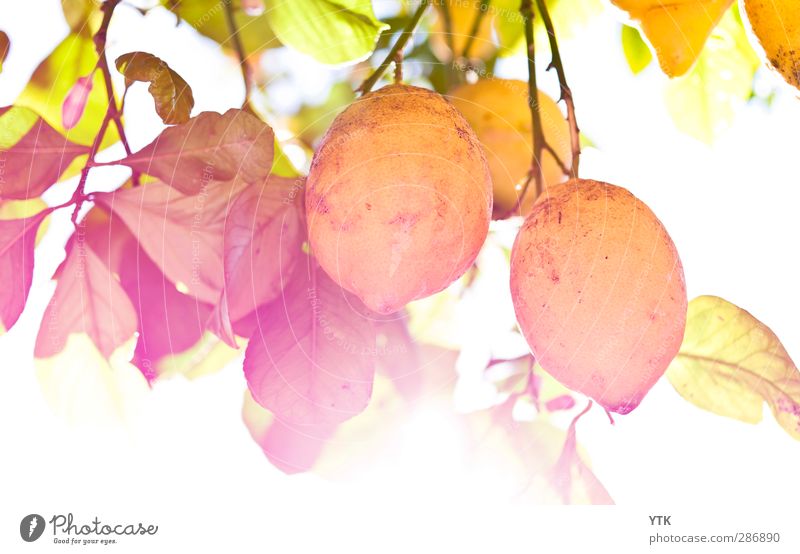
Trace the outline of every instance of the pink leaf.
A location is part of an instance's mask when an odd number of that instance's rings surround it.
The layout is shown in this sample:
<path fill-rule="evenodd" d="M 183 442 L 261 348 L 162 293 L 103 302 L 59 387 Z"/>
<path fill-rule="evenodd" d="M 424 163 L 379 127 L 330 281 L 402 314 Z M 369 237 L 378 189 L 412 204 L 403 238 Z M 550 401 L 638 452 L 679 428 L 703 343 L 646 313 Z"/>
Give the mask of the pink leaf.
<path fill-rule="evenodd" d="M 34 265 L 34 250 L 37 231 L 42 221 L 53 210 L 47 209 L 35 215 L 24 219 L 4 220 L 0 221 L 0 281 L 3 285 L 0 289 L 0 332 L 10 329 L 16 322 L 23 310 L 31 287 Z"/>
<path fill-rule="evenodd" d="M 88 152 L 88 147 L 70 142 L 30 109 L 17 106 L 0 108 L 0 148 L 3 152 L 3 174 L 0 180 L 0 198 L 13 199 L 25 199 L 37 197 L 54 184 L 75 158 Z"/>
<path fill-rule="evenodd" d="M 121 284 L 131 300 L 138 316 L 140 333 L 133 361 L 151 383 L 159 376 L 156 370 L 160 361 L 169 356 L 181 353 L 196 345 L 203 335 L 206 323 L 212 307 L 191 296 L 179 292 L 147 255 L 135 242 L 130 242 L 125 252 L 125 262 L 120 269 Z"/>
<path fill-rule="evenodd" d="M 153 142 L 119 162 L 139 171 L 155 176 L 184 194 L 193 195 L 204 191 L 208 185 L 237 178 L 248 184 L 264 183 L 271 170 L 274 150 L 274 135 L 271 128 L 253 115 L 239 109 L 230 109 L 223 115 L 213 112 L 204 112 L 183 124 L 165 129 Z"/>
<path fill-rule="evenodd" d="M 242 191 L 232 205 L 226 223 L 224 235 L 224 271 L 225 289 L 213 320 L 214 330 L 235 348 L 230 321 L 238 321 L 263 305 L 277 298 L 300 255 L 305 230 L 301 222 L 298 190 L 302 187 L 302 182 L 298 183 L 292 179 L 271 176 L 265 183 L 249 186 Z"/>
<path fill-rule="evenodd" d="M 252 437 L 273 465 L 285 473 L 292 474 L 308 471 L 313 468 L 321 453 L 337 429 L 337 425 L 294 425 L 272 417 L 247 394 L 243 408 L 243 419 Z"/>
<path fill-rule="evenodd" d="M 368 404 L 372 391 L 375 335 L 370 317 L 356 297 L 339 288 L 320 268 L 300 264 L 281 297 L 258 311 L 258 328 L 250 340 L 245 356 L 244 369 L 250 391 L 256 401 L 286 423 L 302 425 L 334 425 L 360 413 Z"/>
<path fill-rule="evenodd" d="M 68 130 L 74 128 L 81 118 L 85 109 L 93 83 L 93 74 L 79 78 L 70 90 L 67 95 L 62 106 L 62 120 L 64 128 Z"/>
<path fill-rule="evenodd" d="M 415 400 L 421 392 L 423 381 L 422 367 L 418 345 L 410 335 L 407 324 L 407 314 L 405 310 L 388 316 L 376 316 L 375 328 L 376 334 L 376 343 L 375 350 L 377 370 L 391 379 L 398 392 L 405 398 L 409 400 Z"/>
<path fill-rule="evenodd" d="M 568 410 L 573 408 L 575 404 L 575 401 L 573 397 L 569 395 L 561 395 L 551 399 L 546 402 L 545 406 L 548 411 L 553 411 Z"/>
<path fill-rule="evenodd" d="M 577 450 L 576 437 L 576 425 L 578 421 L 591 407 L 591 400 L 586 408 L 574 418 L 569 427 L 566 440 L 561 454 L 553 471 L 553 482 L 567 504 L 571 504 L 576 493 L 583 493 L 588 499 L 591 504 L 614 504 L 613 500 L 606 489 L 582 459 Z"/>
<path fill-rule="evenodd" d="M 143 249 L 169 279 L 203 302 L 215 304 L 219 298 L 223 285 L 223 265 L 222 258 L 224 226 L 228 204 L 238 192 L 228 184 L 218 184 L 210 187 L 206 194 L 197 196 L 187 196 L 158 181 L 142 186 L 118 190 L 112 193 L 99 193 L 95 195 L 95 201 L 113 211 L 139 240 Z"/>
<path fill-rule="evenodd" d="M 86 240 L 73 240 L 68 246 L 67 258 L 60 269 L 56 290 L 44 314 L 35 347 L 35 357 L 46 358 L 56 355 L 63 350 L 70 334 L 81 333 L 88 335 L 101 354 L 107 358 L 119 347 L 134 336 L 137 326 L 136 313 L 127 295 L 109 268 L 110 250 L 101 258 Z"/>

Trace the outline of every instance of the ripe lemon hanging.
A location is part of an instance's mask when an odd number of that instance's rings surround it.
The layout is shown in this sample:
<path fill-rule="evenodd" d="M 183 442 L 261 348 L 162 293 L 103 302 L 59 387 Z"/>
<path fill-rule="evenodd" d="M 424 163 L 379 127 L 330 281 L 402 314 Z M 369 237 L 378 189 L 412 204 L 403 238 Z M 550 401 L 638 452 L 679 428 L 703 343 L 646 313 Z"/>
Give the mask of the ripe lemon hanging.
<path fill-rule="evenodd" d="M 531 167 L 533 146 L 531 113 L 528 103 L 528 84 L 519 80 L 485 79 L 473 84 L 462 85 L 451 92 L 451 100 L 475 131 L 485 150 L 493 184 L 495 211 L 500 214 L 506 213 L 517 205 L 520 187 L 525 180 Z M 556 103 L 546 94 L 538 92 L 539 109 L 545 139 L 568 170 L 571 162 L 569 126 Z M 567 177 L 552 153 L 545 151 L 543 155 L 542 172 L 545 187 L 564 181 Z M 521 213 L 526 214 L 535 200 L 535 190 L 530 186 L 521 205 Z"/>
<path fill-rule="evenodd" d="M 800 90 L 800 0 L 742 0 L 742 4 L 753 32 L 763 50 L 770 65 L 781 74 L 788 83 Z"/>
<path fill-rule="evenodd" d="M 511 261 L 511 291 L 518 323 L 534 355 L 543 368 L 565 385 L 594 399 L 608 410 L 623 414 L 633 410 L 666 369 L 680 348 L 686 323 L 687 299 L 682 265 L 676 249 L 664 226 L 647 206 L 624 188 L 592 180 L 573 180 L 545 191 L 526 219 L 513 246 Z"/>
<path fill-rule="evenodd" d="M 487 235 L 492 207 L 491 182 L 483 150 L 469 125 L 451 104 L 436 92 L 402 84 L 394 84 L 363 96 L 337 117 L 324 137 L 313 159 L 307 182 L 305 205 L 311 249 L 322 267 L 339 285 L 359 296 L 370 309 L 382 313 L 390 313 L 398 310 L 411 300 L 426 297 L 447 287 L 471 266 Z"/>

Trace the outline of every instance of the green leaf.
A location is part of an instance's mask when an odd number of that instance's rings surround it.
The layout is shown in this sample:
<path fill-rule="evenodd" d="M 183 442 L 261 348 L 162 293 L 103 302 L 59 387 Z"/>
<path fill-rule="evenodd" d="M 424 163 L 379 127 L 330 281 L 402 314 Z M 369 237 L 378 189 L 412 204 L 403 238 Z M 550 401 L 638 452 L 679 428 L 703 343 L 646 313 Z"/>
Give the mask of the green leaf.
<path fill-rule="evenodd" d="M 165 124 L 176 124 L 183 123 L 189 120 L 194 101 L 191 89 L 184 79 L 159 58 L 148 53 L 142 52 L 131 52 L 116 58 L 116 66 L 119 72 L 125 76 L 127 87 L 132 81 L 149 82 L 148 90 L 153 97 L 157 113 Z"/>
<path fill-rule="evenodd" d="M 800 373 L 776 335 L 765 325 L 746 311 L 716 296 L 700 296 L 689 303 L 686 330 L 683 343 L 677 356 L 670 365 L 666 373 L 670 382 L 683 397 L 699 407 L 717 414 L 751 423 L 757 423 L 762 419 L 763 403 L 766 401 L 778 423 L 794 438 L 800 440 Z"/>
<path fill-rule="evenodd" d="M 234 46 L 225 12 L 225 3 L 218 0 L 163 0 L 164 5 L 179 17 L 194 28 L 201 34 L 215 41 L 225 48 L 232 50 Z M 234 21 L 246 55 L 250 56 L 266 49 L 281 46 L 270 27 L 266 13 L 255 15 L 249 15 L 241 9 L 241 1 L 233 0 Z"/>
<path fill-rule="evenodd" d="M 364 59 L 372 53 L 380 33 L 389 27 L 375 18 L 370 0 L 276 0 L 268 5 L 266 14 L 273 30 L 282 43 L 327 64 L 340 64 Z"/>
<path fill-rule="evenodd" d="M 327 98 L 323 103 L 316 105 L 303 105 L 295 116 L 291 117 L 290 126 L 291 130 L 307 144 L 312 145 L 326 132 L 337 115 L 356 99 L 352 86 L 346 82 L 338 82 L 331 87 Z"/>
<path fill-rule="evenodd" d="M 0 30 L 0 72 L 2 72 L 2 67 L 5 60 L 8 54 L 10 46 L 10 41 L 6 33 Z"/>
<path fill-rule="evenodd" d="M 301 174 L 295 167 L 286 155 L 277 138 L 276 137 L 274 144 L 274 155 L 271 173 L 278 176 L 291 178 L 300 176 Z"/>
<path fill-rule="evenodd" d="M 493 24 L 498 40 L 500 46 L 499 51 L 499 56 L 509 56 L 523 51 L 525 42 L 524 37 L 524 22 L 519 11 L 520 5 L 519 0 L 494 0 L 490 5 L 487 16 L 493 16 Z M 535 24 L 539 24 L 540 20 L 536 17 Z"/>
<path fill-rule="evenodd" d="M 94 34 L 99 27 L 102 19 L 102 11 L 98 9 L 100 4 L 92 0 L 61 0 L 62 10 L 67 23 L 73 33 L 83 34 L 88 37 Z"/>
<path fill-rule="evenodd" d="M 499 53 L 502 58 L 520 54 L 524 55 L 526 46 L 524 36 L 524 20 L 519 12 L 520 0 L 493 0 L 490 5 L 488 14 L 493 15 L 493 23 L 500 45 Z M 603 0 L 548 0 L 547 5 L 560 44 L 576 36 L 585 25 L 603 11 L 606 7 Z M 537 52 L 549 51 L 549 45 L 547 33 L 534 1 L 534 30 Z"/>
<path fill-rule="evenodd" d="M 99 71 L 94 73 L 92 90 L 89 96 L 83 116 L 76 126 L 68 130 L 64 129 L 62 122 L 62 106 L 66 97 L 78 79 L 91 73 L 95 68 L 98 58 L 91 37 L 80 34 L 70 34 L 56 48 L 36 69 L 27 85 L 14 104 L 30 108 L 42 116 L 46 122 L 73 142 L 85 145 L 91 145 L 97 133 L 108 106 L 107 95 L 102 76 Z M 107 131 L 101 146 L 106 147 L 119 139 L 116 129 L 112 124 Z M 64 177 L 72 175 L 76 172 L 72 168 Z"/>
<path fill-rule="evenodd" d="M 743 26 L 733 10 L 729 10 L 708 40 L 694 67 L 688 74 L 670 81 L 665 92 L 665 100 L 673 121 L 680 130 L 706 143 L 711 143 L 718 134 L 731 123 L 737 108 L 746 102 L 751 94 L 753 78 L 759 62 L 747 39 Z"/>
<path fill-rule="evenodd" d="M 642 38 L 639 32 L 636 28 L 626 25 L 622 25 L 621 37 L 624 55 L 631 70 L 634 74 L 638 74 L 651 63 L 653 56 L 649 48 Z"/>

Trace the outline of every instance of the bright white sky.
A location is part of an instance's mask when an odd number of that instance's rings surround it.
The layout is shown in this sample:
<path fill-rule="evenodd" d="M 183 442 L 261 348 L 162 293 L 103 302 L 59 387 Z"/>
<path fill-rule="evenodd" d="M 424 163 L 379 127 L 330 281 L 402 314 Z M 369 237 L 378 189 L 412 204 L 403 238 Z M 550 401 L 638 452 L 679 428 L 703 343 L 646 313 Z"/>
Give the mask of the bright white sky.
<path fill-rule="evenodd" d="M 245 384 L 239 365 L 194 382 L 173 378 L 133 402 L 123 421 L 109 420 L 93 425 L 73 425 L 51 411 L 44 401 L 31 360 L 37 325 L 52 289 L 49 278 L 61 258 L 58 229 L 67 229 L 63 217 L 37 253 L 37 269 L 29 306 L 16 328 L 0 339 L 0 438 L 3 452 L 0 474 L 0 551 L 18 551 L 17 523 L 24 514 L 68 512 L 117 520 L 153 521 L 162 526 L 157 542 L 140 543 L 157 551 L 328 551 L 341 541 L 382 550 L 447 547 L 452 539 L 471 550 L 494 537 L 526 537 L 522 551 L 531 552 L 536 544 L 558 545 L 559 534 L 571 532 L 570 524 L 527 527 L 544 513 L 473 493 L 473 484 L 452 470 L 453 453 L 436 418 L 415 425 L 407 443 L 412 459 L 402 470 L 379 471 L 357 484 L 330 483 L 310 474 L 288 478 L 270 466 L 241 423 L 241 402 Z M 678 132 L 665 111 L 662 92 L 667 79 L 653 67 L 633 79 L 621 55 L 617 14 L 606 13 L 562 49 L 582 129 L 599 147 L 583 154 L 582 175 L 622 185 L 644 200 L 665 223 L 682 256 L 690 296 L 717 294 L 749 310 L 773 329 L 796 361 L 800 360 L 800 295 L 797 291 L 800 184 L 798 172 L 800 101 L 783 92 L 770 112 L 755 104 L 740 111 L 733 126 L 710 148 Z M 637 410 L 611 427 L 602 411 L 594 410 L 579 425 L 579 440 L 591 457 L 592 467 L 619 505 L 633 509 L 629 531 L 645 536 L 644 513 L 717 505 L 724 514 L 737 506 L 774 515 L 795 510 L 800 491 L 800 446 L 777 426 L 768 411 L 762 424 L 751 426 L 705 413 L 683 401 L 666 381 L 661 381 Z M 240 106 L 243 92 L 236 64 L 186 26 L 175 28 L 173 16 L 154 12 L 145 19 L 123 6 L 113 20 L 109 46 L 111 58 L 131 50 L 146 50 L 166 59 L 193 87 L 197 112 Z M 11 36 L 12 49 L 0 79 L 0 105 L 11 104 L 36 65 L 66 35 L 58 0 L 0 1 L 0 27 Z M 143 86 L 129 95 L 129 106 L 136 116 L 128 119 L 132 145 L 138 149 L 155 135 L 159 125 Z M 287 53 L 295 78 L 311 96 L 320 95 L 330 70 L 302 56 Z M 526 77 L 522 59 L 501 65 L 501 76 Z M 94 175 L 91 186 L 108 186 L 114 170 Z M 54 545 L 40 541 L 25 548 L 41 552 Z M 584 512 L 576 509 L 569 517 L 584 521 Z M 552 76 L 544 87 L 553 92 Z"/>

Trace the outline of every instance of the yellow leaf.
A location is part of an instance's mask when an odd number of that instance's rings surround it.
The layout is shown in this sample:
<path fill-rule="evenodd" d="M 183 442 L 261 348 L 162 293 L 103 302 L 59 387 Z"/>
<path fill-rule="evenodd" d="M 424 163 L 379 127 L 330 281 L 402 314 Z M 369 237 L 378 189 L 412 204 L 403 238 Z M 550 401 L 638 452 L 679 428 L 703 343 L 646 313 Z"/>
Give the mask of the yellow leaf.
<path fill-rule="evenodd" d="M 195 345 L 185 351 L 166 356 L 156 363 L 156 370 L 160 378 L 168 378 L 177 375 L 182 375 L 189 379 L 193 379 L 216 373 L 240 355 L 240 351 L 232 348 L 221 341 L 210 332 L 206 332 Z M 245 346 L 245 341 L 239 339 L 240 348 Z"/>
<path fill-rule="evenodd" d="M 665 101 L 673 121 L 680 130 L 708 144 L 712 143 L 716 136 L 728 126 L 733 119 L 737 109 L 749 99 L 752 89 L 753 77 L 759 65 L 758 59 L 749 44 L 735 6 L 723 18 L 710 37 L 703 52 L 690 72 L 682 77 L 671 80 L 665 91 Z"/>
<path fill-rule="evenodd" d="M 682 396 L 697 406 L 715 413 L 750 423 L 761 421 L 763 402 L 767 402 L 779 424 L 794 438 L 800 440 L 800 373 L 778 338 L 769 328 L 746 311 L 716 296 L 700 296 L 689 303 L 685 337 L 679 353 L 667 370 L 667 378 Z"/>
<path fill-rule="evenodd" d="M 642 30 L 654 49 L 662 69 L 667 76 L 674 77 L 686 73 L 699 56 L 708 37 L 734 0 L 612 0 L 613 4 L 627 12 L 633 20 L 640 22 Z"/>
<path fill-rule="evenodd" d="M 47 204 L 39 198 L 33 198 L 22 200 L 0 200 L 0 220 L 10 220 L 28 217 L 36 214 L 47 208 Z M 36 239 L 35 244 L 38 245 L 46 233 L 49 226 L 50 216 L 47 216 L 40 225 L 36 235 Z"/>
<path fill-rule="evenodd" d="M 45 399 L 54 412 L 71 424 L 94 424 L 98 422 L 124 422 L 128 415 L 135 411 L 149 389 L 147 382 L 139 370 L 128 362 L 136 343 L 136 336 L 117 348 L 107 360 L 88 336 L 82 333 L 73 333 L 68 338 L 64 349 L 53 357 L 35 360 L 36 374 Z"/>

